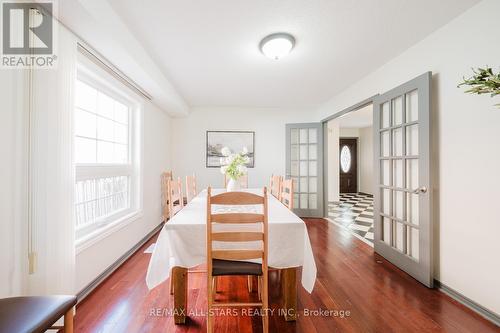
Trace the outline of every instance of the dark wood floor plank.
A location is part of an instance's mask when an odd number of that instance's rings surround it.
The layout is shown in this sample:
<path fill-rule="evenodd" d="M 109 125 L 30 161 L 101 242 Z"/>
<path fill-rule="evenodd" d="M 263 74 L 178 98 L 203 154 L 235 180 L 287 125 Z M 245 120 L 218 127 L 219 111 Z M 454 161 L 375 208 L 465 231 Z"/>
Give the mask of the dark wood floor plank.
<path fill-rule="evenodd" d="M 276 312 L 270 319 L 270 332 L 305 332 L 309 333 L 342 332 L 500 332 L 499 328 L 439 291 L 428 289 L 381 257 L 373 253 L 373 249 L 346 231 L 322 219 L 307 219 L 306 221 L 318 270 L 316 285 L 312 294 L 307 293 L 301 286 L 298 291 L 298 318 L 296 322 L 287 322 L 278 313 L 281 303 L 281 290 L 277 272 L 270 272 L 270 307 Z M 156 332 L 184 332 L 193 333 L 206 331 L 206 273 L 190 273 L 188 277 L 188 315 L 186 325 L 175 325 L 171 312 L 173 308 L 173 298 L 169 293 L 169 280 L 151 291 L 146 288 L 145 277 L 150 255 L 142 253 L 154 240 L 153 238 L 126 262 L 78 306 L 75 321 L 75 332 Z M 221 277 L 216 299 L 227 301 L 257 301 L 257 287 L 254 281 L 254 293 L 248 294 L 246 277 Z M 237 316 L 228 315 L 217 317 L 214 327 L 216 332 L 262 332 L 261 317 L 242 316 L 239 311 Z M 311 310 L 336 311 L 327 316 L 305 316 L 305 309 Z M 341 318 L 338 311 L 349 312 L 349 316 Z M 196 270 L 204 270 L 202 265 Z M 297 278 L 300 282 L 300 269 Z"/>

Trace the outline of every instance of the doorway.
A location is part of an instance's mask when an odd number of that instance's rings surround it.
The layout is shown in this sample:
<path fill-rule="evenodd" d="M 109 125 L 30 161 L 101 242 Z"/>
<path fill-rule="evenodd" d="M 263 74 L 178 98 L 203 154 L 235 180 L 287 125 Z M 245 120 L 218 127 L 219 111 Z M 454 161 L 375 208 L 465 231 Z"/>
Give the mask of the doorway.
<path fill-rule="evenodd" d="M 372 114 L 372 174 L 371 189 L 373 196 L 371 214 L 373 222 L 371 235 L 375 252 L 381 255 L 429 288 L 433 286 L 433 215 L 431 201 L 433 187 L 431 173 L 430 154 L 432 141 L 430 137 L 431 89 L 432 72 L 427 72 L 384 93 L 373 97 L 323 120 L 324 128 L 328 130 L 323 139 L 326 143 L 325 158 L 326 197 L 328 202 L 327 218 L 335 223 L 343 222 L 351 229 L 356 229 L 354 222 L 360 221 L 354 201 L 348 202 L 341 196 L 338 178 L 340 161 L 340 143 L 341 123 L 350 114 L 360 114 L 359 109 L 371 104 Z"/>
<path fill-rule="evenodd" d="M 329 220 L 347 230 L 354 236 L 373 247 L 374 234 L 373 197 L 374 192 L 373 171 L 373 103 L 367 103 L 338 118 L 328 121 L 328 142 L 327 159 L 329 163 L 327 167 L 328 177 L 328 216 Z"/>

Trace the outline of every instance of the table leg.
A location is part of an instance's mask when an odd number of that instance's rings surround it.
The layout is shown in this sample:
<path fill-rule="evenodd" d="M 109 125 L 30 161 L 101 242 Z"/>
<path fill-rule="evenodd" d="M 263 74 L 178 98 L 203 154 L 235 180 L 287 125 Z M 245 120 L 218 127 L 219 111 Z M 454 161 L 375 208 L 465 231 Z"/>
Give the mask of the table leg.
<path fill-rule="evenodd" d="M 295 321 L 297 316 L 297 268 L 288 268 L 281 270 L 282 288 L 283 307 L 285 312 L 285 321 Z"/>
<path fill-rule="evenodd" d="M 172 269 L 172 273 L 174 294 L 174 320 L 175 324 L 185 324 L 186 319 L 187 307 L 187 294 L 188 278 L 187 273 L 188 273 L 186 268 L 178 267 L 177 266 Z"/>

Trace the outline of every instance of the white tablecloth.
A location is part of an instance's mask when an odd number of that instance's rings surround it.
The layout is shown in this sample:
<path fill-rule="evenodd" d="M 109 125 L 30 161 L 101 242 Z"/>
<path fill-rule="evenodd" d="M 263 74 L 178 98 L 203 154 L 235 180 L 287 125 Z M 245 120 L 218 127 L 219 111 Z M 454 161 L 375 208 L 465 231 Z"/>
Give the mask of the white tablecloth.
<path fill-rule="evenodd" d="M 204 190 L 169 221 L 165 224 L 157 240 L 155 248 L 150 261 L 146 277 L 147 288 L 152 289 L 166 280 L 169 276 L 171 268 L 175 266 L 190 268 L 206 262 L 206 190 Z M 268 217 L 269 229 L 268 248 L 269 252 L 268 265 L 275 268 L 286 268 L 302 266 L 302 285 L 311 294 L 316 278 L 317 271 L 311 246 L 310 241 L 305 223 L 297 216 L 289 210 L 274 197 L 269 194 L 268 199 Z M 262 195 L 262 190 L 252 189 L 247 191 Z M 213 190 L 212 195 L 219 193 L 225 190 Z M 258 209 L 255 207 L 247 206 L 250 211 Z"/>

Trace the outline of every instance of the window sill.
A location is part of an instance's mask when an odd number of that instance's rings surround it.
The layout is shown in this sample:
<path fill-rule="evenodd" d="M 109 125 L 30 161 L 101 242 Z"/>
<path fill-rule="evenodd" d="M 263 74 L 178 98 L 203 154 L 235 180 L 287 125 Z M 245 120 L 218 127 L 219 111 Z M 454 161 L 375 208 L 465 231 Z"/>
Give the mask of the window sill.
<path fill-rule="evenodd" d="M 135 211 L 118 219 L 115 221 L 108 224 L 76 240 L 75 247 L 76 255 L 88 248 L 121 229 L 131 223 L 137 220 L 143 216 L 142 211 Z"/>

